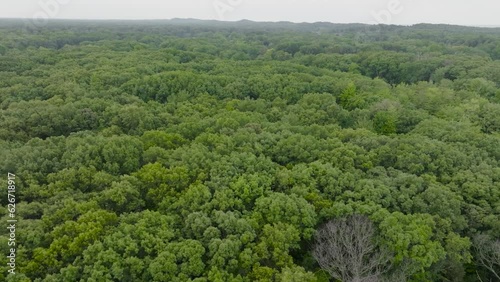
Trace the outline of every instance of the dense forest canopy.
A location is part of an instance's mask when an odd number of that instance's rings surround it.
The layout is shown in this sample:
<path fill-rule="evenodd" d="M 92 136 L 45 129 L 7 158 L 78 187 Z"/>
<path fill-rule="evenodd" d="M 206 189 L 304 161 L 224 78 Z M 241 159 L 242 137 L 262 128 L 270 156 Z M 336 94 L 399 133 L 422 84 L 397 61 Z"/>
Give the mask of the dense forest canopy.
<path fill-rule="evenodd" d="M 318 23 L 311 24 L 197 21 L 193 20 L 151 21 L 52 21 L 42 28 L 26 26 L 20 20 L 0 20 L 0 170 L 7 188 L 7 172 L 16 174 L 16 275 L 9 275 L 8 257 L 2 255 L 0 281 L 176 281 L 209 282 L 244 281 L 500 281 L 500 29 L 421 24 L 408 27 Z M 6 227 L 9 217 L 7 189 L 0 189 L 0 215 Z M 9 230 L 1 227 L 0 251 L 9 255 Z"/>

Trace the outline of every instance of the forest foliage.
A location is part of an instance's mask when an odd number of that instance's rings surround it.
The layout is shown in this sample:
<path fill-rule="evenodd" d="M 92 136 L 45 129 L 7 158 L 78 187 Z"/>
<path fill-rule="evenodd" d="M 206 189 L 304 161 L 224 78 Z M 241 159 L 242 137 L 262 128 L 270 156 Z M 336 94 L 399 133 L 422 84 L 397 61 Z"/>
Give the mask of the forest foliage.
<path fill-rule="evenodd" d="M 384 271 L 369 271 L 378 274 L 374 281 L 497 281 L 499 272 L 500 201 L 500 30 L 424 24 L 409 27 L 352 25 L 190 21 L 186 20 L 139 22 L 52 21 L 42 29 L 24 28 L 19 21 L 1 20 L 0 31 L 0 171 L 17 175 L 17 275 L 7 275 L 7 258 L 3 254 L 0 277 L 2 281 L 182 281 L 202 282 L 251 281 L 333 281 L 334 268 L 323 271 L 313 255 L 320 230 L 328 226 L 339 239 L 353 218 L 368 222 L 371 257 L 383 254 Z M 1 221 L 7 221 L 7 189 L 0 189 Z M 9 253 L 7 229 L 1 227 L 0 253 Z"/>

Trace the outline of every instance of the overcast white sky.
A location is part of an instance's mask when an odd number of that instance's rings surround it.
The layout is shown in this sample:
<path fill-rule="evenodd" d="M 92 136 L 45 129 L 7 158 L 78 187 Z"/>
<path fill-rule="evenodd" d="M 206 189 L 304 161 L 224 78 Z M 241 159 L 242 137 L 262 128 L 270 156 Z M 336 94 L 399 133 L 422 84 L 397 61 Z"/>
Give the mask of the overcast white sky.
<path fill-rule="evenodd" d="M 182 18 L 212 19 L 232 21 L 246 19 L 257 21 L 279 21 L 308 22 L 325 21 L 337 23 L 376 23 L 408 25 L 418 23 L 440 23 L 483 26 L 500 26 L 500 0 L 476 0 L 472 1 L 462 0 L 0 0 L 0 18 L 36 18 L 40 20 L 46 18 L 107 19 L 159 19 Z"/>

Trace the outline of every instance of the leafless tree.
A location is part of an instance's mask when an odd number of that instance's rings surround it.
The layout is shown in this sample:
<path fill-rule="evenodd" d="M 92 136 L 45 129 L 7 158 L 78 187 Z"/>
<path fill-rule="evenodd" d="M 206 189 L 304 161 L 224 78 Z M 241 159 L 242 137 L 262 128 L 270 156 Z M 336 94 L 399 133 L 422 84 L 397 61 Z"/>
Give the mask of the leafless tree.
<path fill-rule="evenodd" d="M 493 274 L 500 282 L 500 240 L 496 240 L 490 239 L 490 237 L 486 235 L 476 235 L 473 240 L 473 246 L 475 251 L 477 263 L 481 266 L 485 268 Z"/>
<path fill-rule="evenodd" d="M 388 252 L 378 248 L 374 240 L 375 231 L 372 223 L 366 216 L 358 215 L 353 215 L 343 219 L 337 219 L 330 221 L 318 230 L 316 234 L 316 243 L 313 250 L 313 255 L 321 267 L 326 271 L 334 278 L 346 282 L 374 282 L 381 281 L 382 274 L 389 270 L 389 264 L 390 256 Z"/>

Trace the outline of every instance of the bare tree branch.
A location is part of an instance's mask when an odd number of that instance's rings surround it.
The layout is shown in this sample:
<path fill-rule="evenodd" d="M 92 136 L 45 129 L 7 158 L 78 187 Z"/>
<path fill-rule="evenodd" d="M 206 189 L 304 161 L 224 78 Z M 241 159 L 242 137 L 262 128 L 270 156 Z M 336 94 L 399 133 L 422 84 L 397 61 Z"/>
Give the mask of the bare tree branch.
<path fill-rule="evenodd" d="M 374 228 L 372 223 L 366 216 L 358 215 L 354 215 L 343 219 L 336 219 L 327 223 L 317 231 L 316 238 L 316 244 L 313 250 L 313 255 L 321 267 L 326 271 L 334 278 L 346 282 L 375 282 L 380 281 L 381 275 L 389 270 L 390 260 L 390 256 L 388 252 L 379 249 L 374 242 Z"/>
<path fill-rule="evenodd" d="M 473 240 L 473 245 L 476 252 L 476 258 L 479 265 L 489 270 L 496 278 L 500 280 L 500 273 L 498 270 L 500 266 L 500 240 L 496 240 L 491 239 L 486 235 L 477 235 Z"/>

